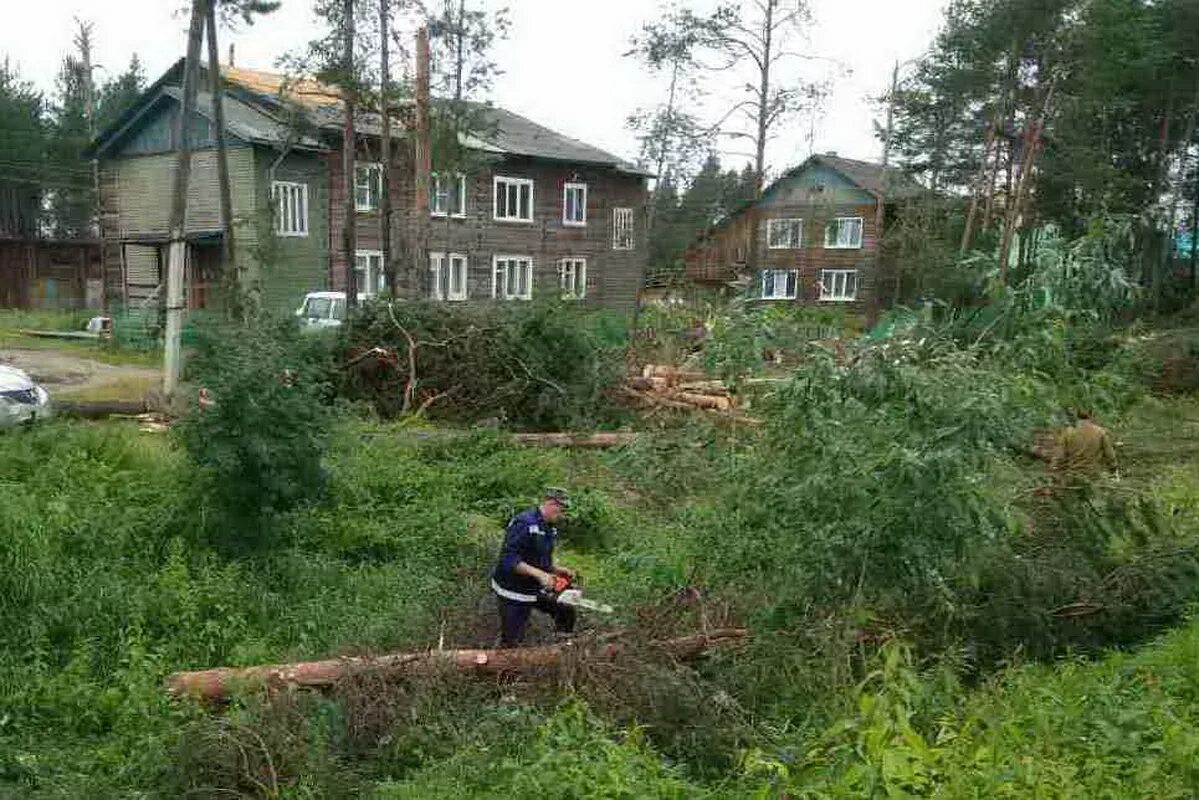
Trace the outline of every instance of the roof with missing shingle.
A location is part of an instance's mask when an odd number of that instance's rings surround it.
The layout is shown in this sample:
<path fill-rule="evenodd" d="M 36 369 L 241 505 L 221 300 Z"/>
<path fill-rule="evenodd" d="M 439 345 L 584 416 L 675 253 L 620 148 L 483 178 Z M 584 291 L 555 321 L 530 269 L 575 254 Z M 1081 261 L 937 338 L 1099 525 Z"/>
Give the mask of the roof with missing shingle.
<path fill-rule="evenodd" d="M 498 154 L 609 166 L 622 171 L 645 174 L 632 164 L 611 153 L 555 131 L 508 110 L 488 105 L 474 104 L 482 123 L 479 130 L 463 136 L 464 145 Z M 222 74 L 229 83 L 265 103 L 276 104 L 286 100 L 306 110 L 315 125 L 332 130 L 341 128 L 343 108 L 340 93 L 334 88 L 312 80 L 292 79 L 280 74 L 239 68 L 222 67 Z M 364 132 L 375 135 L 381 135 L 379 113 L 365 110 L 357 121 Z M 397 126 L 399 135 L 407 133 Z"/>
<path fill-rule="evenodd" d="M 266 144 L 319 148 L 324 146 L 317 136 L 322 132 L 332 137 L 340 134 L 343 110 L 340 90 L 317 81 L 258 70 L 224 66 L 220 69 L 227 86 L 225 112 L 228 131 L 248 141 Z M 643 177 L 653 177 L 632 163 L 602 149 L 557 132 L 506 109 L 481 104 L 474 106 L 481 121 L 480 129 L 461 136 L 464 146 L 497 155 L 548 160 L 601 166 Z M 145 108 L 164 95 L 181 100 L 182 58 L 161 76 L 117 122 L 98 135 L 88 153 L 101 153 L 124 135 Z M 357 114 L 356 124 L 360 133 L 381 136 L 380 114 L 367 109 Z M 199 92 L 196 111 L 211 119 L 211 94 Z M 394 137 L 409 135 L 402 123 L 402 114 L 393 122 Z M 304 126 L 294 124 L 297 116 L 303 116 Z"/>

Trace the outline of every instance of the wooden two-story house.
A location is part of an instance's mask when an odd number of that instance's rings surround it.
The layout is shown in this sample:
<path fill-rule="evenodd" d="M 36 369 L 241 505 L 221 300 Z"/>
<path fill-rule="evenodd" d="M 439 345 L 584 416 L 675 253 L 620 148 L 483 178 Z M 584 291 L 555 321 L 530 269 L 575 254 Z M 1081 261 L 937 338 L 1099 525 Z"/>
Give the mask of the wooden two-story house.
<path fill-rule="evenodd" d="M 470 173 L 434 172 L 424 220 L 416 216 L 413 138 L 404 108 L 398 109 L 393 124 L 390 198 L 393 209 L 391 236 L 399 296 L 454 302 L 527 299 L 543 295 L 562 296 L 592 305 L 624 310 L 633 306 L 643 273 L 647 175 L 619 157 L 546 128 L 507 110 L 485 107 L 477 130 L 463 138 L 472 155 Z M 244 285 L 274 310 L 294 309 L 307 291 L 344 288 L 345 264 L 341 233 L 346 214 L 356 215 L 355 266 L 359 291 L 378 293 L 386 288 L 380 220 L 381 132 L 379 115 L 371 110 L 358 115 L 354 197 L 345 197 L 341 150 L 343 106 L 336 90 L 311 81 L 240 68 L 222 67 L 225 134 L 232 193 L 235 264 Z M 120 119 L 96 138 L 91 151 L 100 163 L 106 291 L 112 304 L 152 304 L 161 298 L 171 194 L 180 135 L 182 60 L 156 81 Z M 186 220 L 189 307 L 203 307 L 218 303 L 221 233 L 211 94 L 201 90 L 191 128 L 194 147 Z M 414 266 L 414 242 L 423 241 L 428 264 Z"/>
<path fill-rule="evenodd" d="M 885 175 L 882 166 L 827 154 L 813 156 L 772 183 L 755 203 L 747 204 L 716 223 L 689 248 L 685 256 L 685 277 L 698 284 L 750 286 L 751 294 L 763 301 L 837 305 L 871 315 L 877 311 L 876 277 L 880 262 L 880 219 L 885 229 L 894 205 L 926 191 L 902 171 L 890 168 Z M 755 227 L 758 242 L 752 246 Z"/>

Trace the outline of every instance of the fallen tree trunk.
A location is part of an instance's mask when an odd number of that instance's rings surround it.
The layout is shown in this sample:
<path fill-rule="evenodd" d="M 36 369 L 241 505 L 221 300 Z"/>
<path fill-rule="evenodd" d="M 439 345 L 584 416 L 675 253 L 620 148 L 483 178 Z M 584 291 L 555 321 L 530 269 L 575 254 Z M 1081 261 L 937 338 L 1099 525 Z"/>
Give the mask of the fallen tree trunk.
<path fill-rule="evenodd" d="M 437 674 L 448 668 L 468 671 L 480 675 L 522 672 L 556 666 L 569 654 L 612 661 L 631 648 L 628 641 L 620 641 L 618 634 L 596 640 L 568 642 L 563 644 L 513 649 L 470 649 L 400 653 L 369 657 L 357 657 L 243 668 L 220 668 L 200 671 L 175 673 L 168 678 L 167 693 L 176 696 L 193 696 L 210 700 L 222 699 L 241 689 L 299 687 L 318 688 L 332 686 L 346 676 L 362 671 L 399 675 Z M 652 646 L 679 660 L 695 659 L 711 649 L 740 645 L 749 633 L 744 629 L 717 629 L 706 633 L 652 643 Z"/>
<path fill-rule="evenodd" d="M 701 409 L 709 409 L 723 411 L 732 410 L 732 403 L 729 397 L 678 391 L 673 393 L 669 396 L 673 399 Z"/>
<path fill-rule="evenodd" d="M 631 432 L 607 432 L 591 434 L 556 433 L 519 433 L 512 436 L 519 445 L 534 447 L 551 448 L 555 447 L 593 449 L 615 448 L 629 444 L 637 440 L 639 434 Z"/>
<path fill-rule="evenodd" d="M 54 406 L 55 413 L 64 416 L 78 417 L 88 419 L 100 419 L 110 416 L 118 415 L 135 416 L 146 413 L 149 409 L 145 401 L 117 401 L 87 402 L 55 401 Z"/>

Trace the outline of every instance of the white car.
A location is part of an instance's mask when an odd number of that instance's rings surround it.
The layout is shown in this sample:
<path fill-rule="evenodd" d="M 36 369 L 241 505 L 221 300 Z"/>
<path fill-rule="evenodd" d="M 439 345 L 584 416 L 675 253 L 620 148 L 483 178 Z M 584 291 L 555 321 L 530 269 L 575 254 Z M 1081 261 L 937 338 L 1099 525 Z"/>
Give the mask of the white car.
<path fill-rule="evenodd" d="M 302 326 L 307 329 L 327 329 L 341 326 L 346 316 L 346 293 L 338 291 L 318 291 L 307 293 L 303 303 L 295 312 Z M 360 303 L 370 300 L 374 294 L 360 291 L 358 295 Z"/>
<path fill-rule="evenodd" d="M 49 394 L 44 388 L 36 384 L 27 373 L 14 367 L 0 364 L 0 428 L 4 428 L 32 422 L 52 416 L 53 411 Z"/>

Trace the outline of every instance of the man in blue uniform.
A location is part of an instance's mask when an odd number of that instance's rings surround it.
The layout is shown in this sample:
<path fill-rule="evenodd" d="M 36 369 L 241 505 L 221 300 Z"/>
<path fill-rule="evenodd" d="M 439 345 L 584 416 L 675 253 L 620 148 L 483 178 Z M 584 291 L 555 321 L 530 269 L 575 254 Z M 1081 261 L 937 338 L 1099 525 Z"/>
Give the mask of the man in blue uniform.
<path fill-rule="evenodd" d="M 515 516 L 508 525 L 498 562 L 492 574 L 491 586 L 498 598 L 502 647 L 515 647 L 521 643 L 532 609 L 551 615 L 558 633 L 571 633 L 575 624 L 575 609 L 556 602 L 547 595 L 553 591 L 557 575 L 573 580 L 576 574 L 568 568 L 553 565 L 553 551 L 557 535 L 556 524 L 570 507 L 569 497 L 564 490 L 550 486 L 546 491 L 541 504 Z"/>

